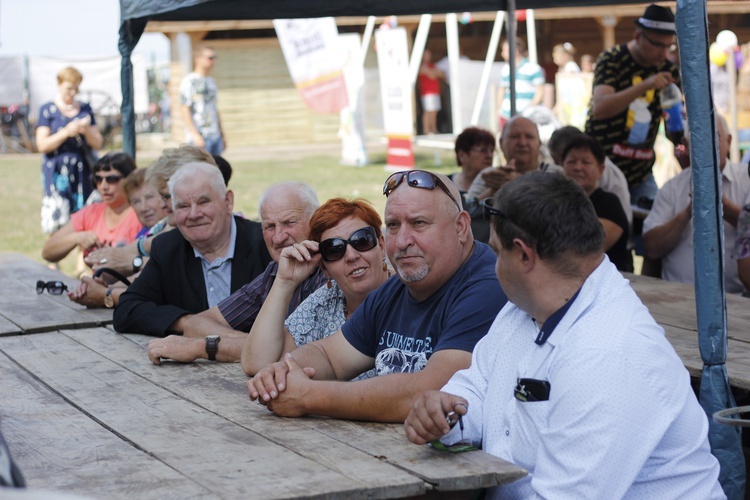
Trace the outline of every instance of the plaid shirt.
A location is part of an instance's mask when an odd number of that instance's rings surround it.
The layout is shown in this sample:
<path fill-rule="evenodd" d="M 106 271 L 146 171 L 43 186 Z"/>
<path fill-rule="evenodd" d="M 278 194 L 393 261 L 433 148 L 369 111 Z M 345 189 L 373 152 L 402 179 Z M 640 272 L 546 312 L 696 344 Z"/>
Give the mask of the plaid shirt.
<path fill-rule="evenodd" d="M 233 329 L 245 332 L 249 332 L 272 286 L 278 271 L 278 263 L 270 262 L 263 274 L 257 277 L 218 304 L 219 309 L 224 318 Z M 326 282 L 326 278 L 321 269 L 317 268 L 315 272 L 299 285 L 295 291 L 287 312 L 287 316 L 293 312 L 306 298 Z"/>

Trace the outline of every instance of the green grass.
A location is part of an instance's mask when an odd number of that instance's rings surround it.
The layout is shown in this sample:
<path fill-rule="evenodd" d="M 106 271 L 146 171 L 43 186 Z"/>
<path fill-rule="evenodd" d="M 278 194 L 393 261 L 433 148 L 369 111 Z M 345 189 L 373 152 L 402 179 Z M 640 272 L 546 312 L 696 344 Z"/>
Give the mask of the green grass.
<path fill-rule="evenodd" d="M 247 218 L 258 220 L 258 202 L 261 194 L 270 184 L 288 180 L 307 182 L 316 189 L 321 203 L 334 196 L 361 197 L 372 201 L 382 216 L 386 198 L 382 194 L 382 186 L 389 173 L 384 170 L 385 156 L 383 152 L 370 155 L 371 164 L 361 168 L 342 166 L 338 164 L 338 156 L 334 154 L 287 159 L 288 153 L 280 149 L 285 159 L 265 159 L 270 156 L 267 151 L 262 152 L 264 159 L 254 159 L 252 150 L 234 154 L 229 150 L 227 157 L 233 167 L 234 173 L 229 185 L 235 194 L 235 210 L 242 211 Z M 17 252 L 39 262 L 44 262 L 40 254 L 46 237 L 40 227 L 41 181 L 41 155 L 0 155 L 0 178 L 4 179 L 0 186 L 0 219 L 2 227 L 0 241 L 0 252 Z M 434 167 L 434 155 L 430 152 L 416 155 L 416 166 L 447 174 L 457 171 L 452 151 L 441 153 L 442 167 Z M 71 255 L 60 263 L 61 270 L 67 274 L 74 275 L 77 259 Z M 141 167 L 147 166 L 159 153 L 139 153 L 138 162 Z"/>

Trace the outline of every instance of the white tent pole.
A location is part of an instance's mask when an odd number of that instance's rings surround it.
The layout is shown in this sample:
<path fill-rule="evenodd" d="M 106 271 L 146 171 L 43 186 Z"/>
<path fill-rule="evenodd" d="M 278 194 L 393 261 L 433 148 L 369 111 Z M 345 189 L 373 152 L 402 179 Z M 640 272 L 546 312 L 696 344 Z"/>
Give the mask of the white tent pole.
<path fill-rule="evenodd" d="M 732 134 L 732 141 L 730 147 L 730 162 L 737 163 L 741 160 L 740 156 L 738 134 L 737 107 L 737 75 L 734 51 L 734 47 L 730 47 L 726 65 L 726 69 L 729 76 L 728 81 L 728 87 L 729 100 L 728 104 L 729 110 L 728 116 L 725 116 L 729 125 L 729 133 Z"/>
<path fill-rule="evenodd" d="M 536 35 L 535 20 L 534 10 L 529 8 L 526 12 L 527 34 L 527 43 L 529 55 L 529 61 L 535 64 L 538 64 L 537 39 Z"/>
<path fill-rule="evenodd" d="M 432 18 L 432 14 L 422 14 L 419 23 L 412 51 L 409 67 L 409 72 L 411 85 L 415 86 L 422 60 L 423 54 L 428 36 Z"/>
<path fill-rule="evenodd" d="M 493 64 L 495 60 L 496 56 L 505 15 L 504 11 L 497 11 L 495 21 L 493 27 L 481 78 L 478 91 L 475 102 L 470 123 L 473 127 L 478 124 L 482 106 L 486 93 Z M 489 116 L 493 116 L 496 111 L 491 108 Z M 451 70 L 451 78 L 453 78 L 453 70 Z"/>
<path fill-rule="evenodd" d="M 459 61 L 460 55 L 458 35 L 458 19 L 456 13 L 448 13 L 446 16 L 446 37 L 449 61 L 450 75 L 450 88 L 452 119 L 452 129 L 454 134 L 458 134 L 463 129 L 462 108 L 460 82 L 460 76 L 458 72 Z"/>
<path fill-rule="evenodd" d="M 374 28 L 375 22 L 375 16 L 369 16 L 366 23 L 365 29 L 363 35 L 360 54 L 360 66 L 363 67 L 365 62 L 366 57 L 369 46 Z"/>
<path fill-rule="evenodd" d="M 516 53 L 517 49 L 516 42 L 517 32 L 515 0 L 507 0 L 508 25 L 508 29 L 509 61 L 509 83 L 510 117 L 516 116 Z"/>

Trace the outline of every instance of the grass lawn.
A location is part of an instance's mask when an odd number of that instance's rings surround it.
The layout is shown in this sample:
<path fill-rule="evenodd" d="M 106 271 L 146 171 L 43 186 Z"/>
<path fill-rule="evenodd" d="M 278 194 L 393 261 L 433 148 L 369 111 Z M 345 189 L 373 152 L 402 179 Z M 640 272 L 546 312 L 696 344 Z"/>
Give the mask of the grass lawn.
<path fill-rule="evenodd" d="M 274 183 L 287 180 L 293 180 L 307 182 L 316 189 L 321 203 L 334 196 L 361 197 L 372 201 L 382 217 L 386 198 L 382 194 L 382 186 L 389 173 L 384 170 L 385 156 L 383 152 L 370 155 L 371 164 L 361 168 L 347 167 L 338 165 L 338 155 L 317 153 L 313 156 L 305 157 L 302 153 L 290 159 L 288 152 L 284 152 L 284 159 L 253 159 L 253 150 L 234 153 L 229 149 L 227 156 L 235 171 L 229 185 L 235 194 L 235 209 L 243 212 L 247 218 L 258 220 L 258 201 L 265 188 Z M 40 230 L 41 181 L 41 155 L 0 155 L 0 178 L 5 179 L 0 185 L 0 219 L 2 226 L 0 241 L 0 252 L 16 252 L 40 262 L 44 262 L 40 255 L 46 236 Z M 417 167 L 448 174 L 457 171 L 453 151 L 442 152 L 442 167 L 434 167 L 435 156 L 430 150 L 416 156 Z M 75 257 L 70 256 L 61 262 L 61 271 L 73 275 L 76 266 Z M 148 166 L 158 153 L 139 153 L 138 164 L 142 167 Z M 263 156 L 269 157 L 267 150 Z"/>

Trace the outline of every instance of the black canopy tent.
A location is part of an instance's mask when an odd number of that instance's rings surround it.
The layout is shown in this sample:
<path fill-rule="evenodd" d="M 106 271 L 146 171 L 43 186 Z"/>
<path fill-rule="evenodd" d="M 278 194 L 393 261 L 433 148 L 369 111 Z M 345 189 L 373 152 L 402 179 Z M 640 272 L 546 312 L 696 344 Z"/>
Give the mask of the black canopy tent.
<path fill-rule="evenodd" d="M 123 150 L 135 156 L 135 124 L 130 56 L 149 20 L 165 21 L 232 20 L 301 18 L 333 16 L 374 16 L 436 14 L 455 12 L 488 12 L 502 10 L 512 12 L 517 9 L 530 9 L 611 5 L 613 0 L 407 0 L 397 2 L 378 0 L 363 0 L 356 2 L 343 2 L 339 0 L 279 0 L 272 2 L 253 0 L 120 0 L 121 16 L 119 51 L 123 57 L 121 74 L 123 95 L 122 112 Z M 617 4 L 634 4 L 643 2 L 631 0 L 623 0 Z"/>
<path fill-rule="evenodd" d="M 708 30 L 706 0 L 677 0 L 678 33 L 683 63 L 683 79 L 689 106 L 694 110 L 691 114 L 691 155 L 696 173 L 693 177 L 694 242 L 696 270 L 696 297 L 700 348 L 704 364 L 701 388 L 701 403 L 711 418 L 713 411 L 735 405 L 731 396 L 725 365 L 727 341 L 723 272 L 723 242 L 721 207 L 721 183 L 718 172 L 718 157 L 708 69 Z M 343 2 L 339 0 L 277 0 L 273 2 L 254 0 L 120 0 L 121 14 L 119 49 L 122 56 L 122 106 L 123 150 L 135 156 L 135 131 L 131 55 L 149 20 L 175 21 L 307 18 L 314 17 L 414 15 L 432 13 L 508 11 L 509 26 L 514 27 L 514 10 L 644 3 L 640 1 L 615 0 L 402 0 L 398 2 L 378 0 L 361 0 L 357 2 Z M 722 427 L 711 421 L 709 436 L 713 453 L 718 457 L 722 467 L 720 479 L 729 498 L 744 497 L 745 474 L 741 443 L 736 429 Z"/>

